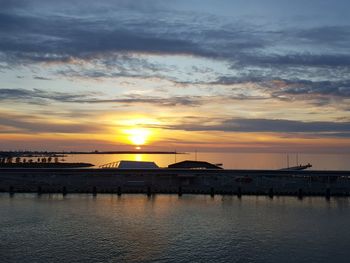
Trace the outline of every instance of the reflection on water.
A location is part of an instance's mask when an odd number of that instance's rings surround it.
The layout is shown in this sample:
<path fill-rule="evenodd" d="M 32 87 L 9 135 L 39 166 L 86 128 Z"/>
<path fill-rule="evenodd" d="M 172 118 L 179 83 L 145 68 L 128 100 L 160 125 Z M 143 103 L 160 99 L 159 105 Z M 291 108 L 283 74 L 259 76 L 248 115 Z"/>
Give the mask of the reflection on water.
<path fill-rule="evenodd" d="M 319 170 L 350 170 L 349 154 L 297 154 L 289 154 L 288 158 L 286 154 L 264 153 L 220 153 L 205 152 L 201 153 L 176 154 L 176 156 L 172 154 L 124 154 L 102 155 L 91 154 L 89 155 L 71 155 L 66 158 L 67 161 L 78 162 L 89 162 L 94 164 L 97 166 L 104 164 L 121 160 L 148 161 L 155 161 L 160 167 L 166 167 L 172 163 L 185 160 L 195 160 L 197 155 L 197 160 L 208 161 L 212 163 L 223 163 L 225 169 L 278 169 L 287 167 L 289 158 L 289 165 L 294 166 L 298 164 L 296 163 L 303 164 L 311 163 L 313 165 L 312 169 Z"/>
<path fill-rule="evenodd" d="M 232 196 L 217 197 L 187 195 L 180 197 L 173 195 L 157 195 L 150 198 L 143 195 L 124 195 L 120 197 L 113 195 L 99 195 L 95 198 L 90 195 L 43 195 L 39 197 L 29 194 L 16 194 L 12 199 L 6 194 L 0 194 L 0 207 L 1 211 L 0 224 L 0 248 L 1 262 L 189 262 L 347 262 L 350 255 L 348 248 L 350 241 L 350 228 L 348 221 L 350 214 L 350 198 L 333 198 L 327 201 L 323 198 L 305 198 L 301 200 L 291 197 L 268 198 L 255 196 L 239 198 Z"/>

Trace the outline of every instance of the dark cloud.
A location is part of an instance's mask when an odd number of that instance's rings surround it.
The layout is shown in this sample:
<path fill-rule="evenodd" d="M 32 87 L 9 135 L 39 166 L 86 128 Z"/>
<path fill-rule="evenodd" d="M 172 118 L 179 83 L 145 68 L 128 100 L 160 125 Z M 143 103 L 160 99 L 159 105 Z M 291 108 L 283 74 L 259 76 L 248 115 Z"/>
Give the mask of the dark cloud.
<path fill-rule="evenodd" d="M 40 80 L 51 80 L 53 79 L 49 78 L 38 76 L 34 76 L 33 79 Z"/>
<path fill-rule="evenodd" d="M 117 98 L 106 99 L 100 98 L 105 94 L 97 93 L 86 93 L 82 94 L 78 93 L 58 92 L 51 92 L 38 89 L 29 90 L 25 89 L 0 89 L 0 101 L 11 101 L 28 103 L 33 104 L 47 104 L 51 101 L 66 103 L 108 104 L 120 104 L 126 106 L 141 104 L 148 104 L 156 106 L 162 106 L 166 107 L 173 106 L 186 106 L 195 107 L 201 105 L 206 98 L 199 96 L 184 96 L 162 97 L 139 95 L 129 95 Z"/>
<path fill-rule="evenodd" d="M 293 78 L 289 79 L 274 78 L 271 76 L 256 75 L 256 76 L 247 75 L 238 77 L 224 76 L 219 77 L 217 80 L 212 82 L 211 84 L 229 85 L 245 84 L 250 83 L 255 83 L 259 85 L 258 89 L 262 90 L 266 95 L 263 99 L 275 98 L 283 101 L 308 100 L 317 105 L 325 105 L 337 101 L 338 103 L 345 99 L 350 98 L 350 80 L 348 79 L 333 81 L 314 81 L 310 80 Z"/>
<path fill-rule="evenodd" d="M 31 1 L 5 1 L 0 12 L 0 60 L 4 61 L 0 68 L 9 69 L 6 64 L 20 64 L 43 62 L 59 62 L 67 66 L 58 72 L 59 76 L 95 78 L 140 77 L 154 77 L 165 78 L 180 84 L 237 84 L 250 82 L 257 83 L 267 97 L 249 96 L 243 93 L 233 98 L 239 100 L 272 98 L 283 100 L 306 99 L 317 105 L 326 105 L 336 98 L 338 103 L 343 98 L 349 98 L 349 81 L 347 76 L 350 72 L 350 27 L 346 25 L 326 25 L 311 27 L 298 27 L 290 25 L 284 25 L 272 27 L 255 25 L 251 22 L 247 23 L 242 20 L 228 20 L 218 16 L 199 13 L 182 12 L 167 9 L 160 1 L 152 1 L 148 4 L 133 3 L 133 1 L 105 1 L 99 4 L 93 1 L 72 3 L 68 1 L 52 4 L 45 1 L 35 0 Z M 188 82 L 186 73 L 170 74 L 173 69 L 145 60 L 131 61 L 130 54 L 172 54 L 191 55 L 228 61 L 237 77 L 227 76 L 219 76 L 217 81 L 204 80 L 197 78 Z M 198 101 L 190 103 L 182 98 L 175 98 L 176 102 L 169 99 L 164 102 L 158 99 L 146 98 L 143 103 L 155 103 L 161 105 L 195 105 Z M 67 101 L 73 101 L 78 98 L 57 94 L 46 95 L 42 90 L 40 94 L 32 94 L 41 101 L 47 99 Z M 96 67 L 69 67 L 77 58 L 86 61 L 95 60 Z M 113 101 L 123 103 L 141 103 L 142 98 L 121 98 Z M 27 91 L 20 91 L 19 98 L 30 100 Z M 284 82 L 283 88 L 274 84 L 276 80 Z M 80 100 L 92 103 L 93 99 L 84 97 Z M 200 70 L 194 67 L 190 74 L 197 74 Z M 2 97 L 9 97 L 11 92 L 6 90 Z M 36 79 L 49 80 L 42 76 L 35 76 Z M 99 62 L 104 67 L 97 67 Z M 319 70 L 327 68 L 327 72 Z M 314 79 L 328 79 L 327 81 Z"/>
<path fill-rule="evenodd" d="M 96 9 L 84 7 L 89 17 L 75 8 L 70 12 L 65 9 L 68 14 L 39 9 L 44 13 L 40 15 L 34 9 L 41 1 L 31 1 L 31 5 L 24 5 L 26 12 L 15 12 L 11 9 L 5 8 L 0 13 L 0 36 L 2 40 L 0 44 L 0 51 L 7 54 L 7 60 L 14 62 L 18 60 L 39 61 L 45 62 L 58 61 L 68 62 L 74 57 L 87 59 L 101 54 L 113 52 L 128 52 L 162 54 L 188 54 L 216 58 L 232 60 L 241 65 L 293 65 L 316 66 L 350 66 L 350 56 L 345 52 L 338 53 L 317 52 L 321 46 L 327 45 L 339 51 L 340 42 L 343 47 L 349 46 L 349 27 L 343 26 L 328 26 L 305 29 L 294 29 L 273 30 L 237 21 L 223 24 L 219 17 L 205 16 L 201 14 L 160 11 L 151 12 L 144 8 L 136 8 L 140 13 L 135 12 L 135 4 L 126 3 L 131 1 L 117 1 L 125 7 L 117 9 L 110 3 L 106 5 L 102 4 Z M 287 39 L 289 45 L 294 43 L 299 48 L 299 52 L 285 52 L 281 54 L 275 54 L 266 50 L 285 45 Z M 310 53 L 302 46 L 306 43 L 314 45 L 315 53 Z M 108 5 L 111 9 L 102 17 L 98 9 L 108 10 Z M 161 2 L 151 1 L 157 7 Z"/>
<path fill-rule="evenodd" d="M 333 135 L 338 133 L 344 137 L 344 134 L 348 134 L 350 138 L 350 122 L 323 122 L 319 121 L 311 122 L 295 121 L 291 120 L 269 119 L 245 119 L 239 118 L 235 119 L 221 120 L 215 124 L 209 124 L 214 120 L 210 119 L 208 124 L 202 119 L 200 117 L 199 122 L 196 121 L 170 126 L 171 129 L 178 129 L 192 131 L 213 131 L 236 132 L 261 132 L 284 133 L 309 133 L 320 134 L 325 133 L 329 135 L 333 133 Z"/>
<path fill-rule="evenodd" d="M 326 45 L 334 47 L 336 46 L 342 48 L 349 48 L 348 44 L 350 40 L 350 26 L 340 25 L 342 26 L 329 26 L 317 27 L 301 30 L 296 30 L 293 34 L 293 32 L 290 33 L 291 37 L 295 37 L 302 40 L 306 41 L 306 43 L 310 43 L 320 45 L 318 44 Z"/>
<path fill-rule="evenodd" d="M 67 62 L 73 57 L 86 58 L 108 52 L 127 52 L 181 54 L 188 54 L 207 55 L 207 51 L 203 50 L 195 43 L 189 39 L 182 39 L 171 34 L 164 33 L 162 34 L 150 31 L 147 21 L 138 27 L 130 27 L 118 20 L 94 19 L 89 20 L 81 18 L 74 18 L 63 16 L 40 17 L 24 16 L 12 13 L 7 14 L 0 13 L 1 36 L 0 51 L 7 53 L 7 60 L 16 59 L 41 62 L 45 62 L 60 61 Z"/>
<path fill-rule="evenodd" d="M 320 81 L 298 80 L 283 80 L 286 86 L 279 91 L 274 92 L 273 94 L 278 96 L 279 95 L 284 95 L 288 94 L 293 95 L 304 95 L 313 94 L 329 96 L 334 96 L 346 98 L 350 98 L 350 80 L 338 81 Z"/>
<path fill-rule="evenodd" d="M 62 102 L 74 102 L 75 99 L 80 99 L 86 95 L 79 94 L 75 94 L 60 92 L 51 92 L 38 89 L 29 90 L 25 89 L 0 89 L 0 101 L 6 101 L 4 100 L 10 101 L 23 102 L 35 104 L 46 104 L 50 100 Z"/>
<path fill-rule="evenodd" d="M 313 54 L 308 52 L 299 53 L 283 54 L 284 55 L 276 54 L 256 54 L 253 56 L 243 56 L 240 63 L 247 64 L 257 65 L 264 66 L 297 66 L 320 67 L 350 67 L 350 55 L 344 54 Z"/>
<path fill-rule="evenodd" d="M 20 132 L 33 134 L 31 133 L 90 133 L 101 132 L 105 131 L 106 127 L 99 125 L 95 123 L 79 123 L 81 122 L 66 124 L 68 123 L 60 123 L 48 122 L 48 120 L 39 118 L 32 116 L 10 115 L 3 114 L 0 118 L 0 122 L 2 126 L 8 129 L 2 129 L 1 133 L 11 133 L 15 132 L 18 133 Z"/>
<path fill-rule="evenodd" d="M 128 95 L 130 96 L 125 96 L 121 98 L 111 99 L 99 99 L 95 98 L 91 99 L 85 99 L 75 100 L 75 102 L 80 103 L 89 103 L 93 104 L 108 103 L 114 103 L 126 105 L 143 104 L 149 104 L 155 106 L 162 106 L 166 107 L 175 106 L 187 106 L 194 107 L 198 106 L 202 104 L 202 96 L 184 96 L 162 97 L 134 95 Z"/>
<path fill-rule="evenodd" d="M 228 128 L 228 130 L 232 129 L 233 130 L 243 131 L 250 132 L 248 131 L 257 132 L 328 132 L 345 131 L 350 132 L 350 123 L 348 122 L 343 123 L 329 122 L 307 122 L 287 120 L 280 120 L 258 119 L 237 119 L 235 120 L 229 120 L 224 122 L 223 125 Z"/>
<path fill-rule="evenodd" d="M 198 14 L 185 14 L 174 11 L 170 13 L 165 11 L 160 15 L 153 9 L 149 14 L 145 8 L 141 8 L 143 4 L 133 4 L 129 1 L 117 1 L 118 2 L 128 2 L 126 14 L 124 9 L 109 5 L 114 15 L 99 16 L 99 12 L 92 7 L 89 11 L 90 17 L 83 16 L 80 10 L 75 10 L 74 15 L 58 14 L 59 12 L 52 13 L 48 12 L 38 16 L 33 6 L 24 12 L 16 12 L 3 10 L 0 14 L 0 24 L 2 40 L 0 44 L 0 50 L 21 59 L 29 59 L 35 61 L 68 60 L 71 56 L 84 58 L 107 52 L 136 52 L 162 54 L 187 54 L 212 57 L 221 56 L 221 51 L 227 49 L 244 50 L 263 47 L 265 41 L 251 32 L 242 30 L 239 24 L 233 28 L 212 28 L 207 16 L 202 16 Z M 142 16 L 135 14 L 134 9 L 143 11 Z M 156 2 L 158 6 L 160 1 L 151 1 L 147 4 Z M 99 9 L 105 5 L 101 4 Z"/>

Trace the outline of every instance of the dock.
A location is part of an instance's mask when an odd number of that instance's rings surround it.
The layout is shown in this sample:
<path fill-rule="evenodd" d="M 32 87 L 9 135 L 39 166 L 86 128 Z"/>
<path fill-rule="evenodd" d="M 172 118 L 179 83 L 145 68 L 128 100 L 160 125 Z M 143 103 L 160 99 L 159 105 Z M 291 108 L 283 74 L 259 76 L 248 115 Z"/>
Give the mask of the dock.
<path fill-rule="evenodd" d="M 153 169 L 81 168 L 63 168 L 59 169 L 51 168 L 0 168 L 0 191 L 13 194 L 17 192 L 26 193 L 60 193 L 64 194 L 75 193 L 114 193 L 119 195 L 130 193 L 155 194 L 160 193 L 181 195 L 186 194 L 231 195 L 266 195 L 272 197 L 277 195 L 305 196 L 350 196 L 350 171 L 317 171 L 302 170 L 298 171 L 284 170 L 260 170 L 198 169 L 171 169 L 167 168 Z"/>

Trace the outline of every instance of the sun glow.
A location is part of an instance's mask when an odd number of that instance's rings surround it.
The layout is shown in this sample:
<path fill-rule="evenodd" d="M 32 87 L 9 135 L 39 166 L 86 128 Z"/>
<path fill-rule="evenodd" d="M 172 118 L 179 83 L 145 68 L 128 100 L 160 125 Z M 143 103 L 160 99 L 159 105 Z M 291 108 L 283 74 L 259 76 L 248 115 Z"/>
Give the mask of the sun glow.
<path fill-rule="evenodd" d="M 134 128 L 126 130 L 125 131 L 125 132 L 128 136 L 129 141 L 134 145 L 138 146 L 145 145 L 147 142 L 151 133 L 150 130 L 142 128 Z"/>

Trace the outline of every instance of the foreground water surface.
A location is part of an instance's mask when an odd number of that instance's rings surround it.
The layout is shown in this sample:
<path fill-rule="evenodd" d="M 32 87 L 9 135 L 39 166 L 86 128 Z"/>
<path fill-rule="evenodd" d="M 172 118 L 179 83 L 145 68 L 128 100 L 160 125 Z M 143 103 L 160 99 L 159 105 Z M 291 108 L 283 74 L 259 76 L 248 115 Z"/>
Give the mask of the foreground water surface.
<path fill-rule="evenodd" d="M 107 194 L 94 197 L 90 195 L 69 195 L 65 197 L 55 195 L 15 194 L 12 198 L 7 194 L 0 194 L 0 262 L 349 262 L 350 254 L 349 246 L 350 242 L 350 198 L 332 198 L 328 201 L 323 198 L 311 197 L 300 200 L 292 197 L 279 197 L 272 199 L 266 197 L 246 196 L 240 199 L 232 196 L 203 196 L 185 195 L 181 197 L 174 195 L 157 195 L 150 198 L 143 195 L 124 195 L 120 197 Z"/>

